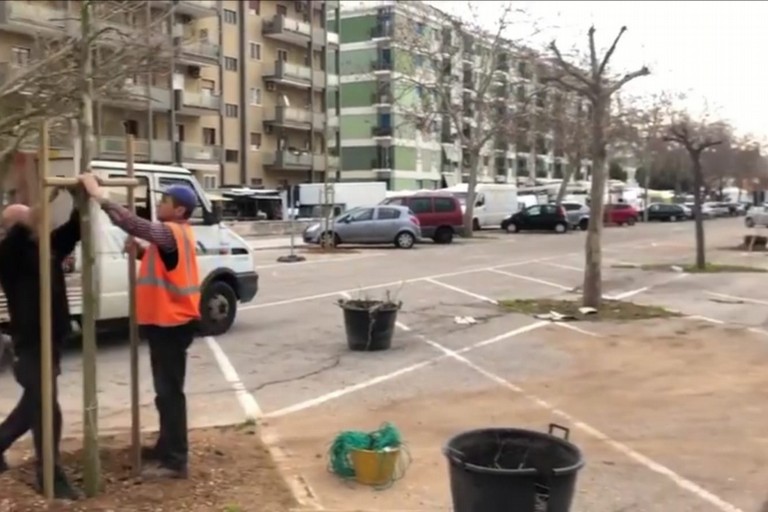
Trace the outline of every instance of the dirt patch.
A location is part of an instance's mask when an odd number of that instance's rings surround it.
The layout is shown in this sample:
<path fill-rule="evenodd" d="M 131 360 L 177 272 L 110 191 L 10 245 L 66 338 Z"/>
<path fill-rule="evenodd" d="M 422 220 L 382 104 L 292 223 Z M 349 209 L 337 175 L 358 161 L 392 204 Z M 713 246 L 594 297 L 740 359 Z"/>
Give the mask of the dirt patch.
<path fill-rule="evenodd" d="M 744 265 L 732 264 L 707 263 L 703 269 L 698 268 L 695 264 L 681 263 L 654 263 L 650 264 L 620 264 L 612 265 L 612 268 L 623 269 L 638 269 L 648 271 L 664 272 L 705 273 L 767 273 L 768 269 L 761 267 L 757 267 Z"/>
<path fill-rule="evenodd" d="M 297 505 L 255 429 L 246 426 L 190 431 L 191 460 L 189 480 L 142 482 L 131 478 L 129 438 L 125 435 L 107 437 L 101 440 L 102 471 L 105 490 L 100 496 L 71 503 L 57 502 L 48 506 L 32 486 L 35 479 L 30 452 L 19 450 L 10 453 L 12 465 L 16 454 L 25 459 L 19 465 L 0 477 L 0 509 L 4 512 L 35 512 L 39 511 L 66 512 L 150 512 L 169 511 L 202 512 L 286 512 Z M 82 481 L 81 440 L 70 439 L 62 444 L 62 462 L 67 472 L 78 485 Z M 145 439 L 147 444 L 155 440 Z"/>
<path fill-rule="evenodd" d="M 513 300 L 503 300 L 499 302 L 500 307 L 506 311 L 534 316 L 539 315 L 546 315 L 553 312 L 565 316 L 570 320 L 605 321 L 617 321 L 644 320 L 656 318 L 665 318 L 679 316 L 677 313 L 669 311 L 661 307 L 642 305 L 629 302 L 610 300 L 604 300 L 600 309 L 595 313 L 586 314 L 580 311 L 582 305 L 579 301 L 569 300 L 547 299 L 517 299 Z"/>

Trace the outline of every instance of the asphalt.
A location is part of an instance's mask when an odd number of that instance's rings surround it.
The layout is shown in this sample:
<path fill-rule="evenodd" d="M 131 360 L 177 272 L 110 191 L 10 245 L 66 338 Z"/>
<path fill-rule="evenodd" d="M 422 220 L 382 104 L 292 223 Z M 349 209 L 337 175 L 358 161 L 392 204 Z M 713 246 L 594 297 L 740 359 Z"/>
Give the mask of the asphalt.
<path fill-rule="evenodd" d="M 533 333 L 521 333 L 513 344 L 502 345 L 503 338 L 533 324 L 533 318 L 500 314 L 493 302 L 499 299 L 562 296 L 582 285 L 584 234 L 576 232 L 564 235 L 482 232 L 478 238 L 444 246 L 425 244 L 408 251 L 385 247 L 366 247 L 331 255 L 305 253 L 306 263 L 277 263 L 285 248 L 256 250 L 253 257 L 261 276 L 259 294 L 253 303 L 241 306 L 234 328 L 224 336 L 198 340 L 191 350 L 188 372 L 188 399 L 192 426 L 239 423 L 257 416 L 275 424 L 279 436 L 281 421 L 306 414 L 314 422 L 353 410 L 370 410 L 382 400 L 393 404 L 453 388 L 466 392 L 489 385 L 487 381 L 443 351 L 462 351 L 474 345 L 472 363 L 491 372 L 519 376 L 547 374 L 565 363 L 565 355 L 542 346 Z M 675 308 L 689 315 L 761 331 L 768 315 L 763 313 L 768 297 L 756 274 L 686 275 L 614 267 L 624 263 L 690 262 L 693 254 L 693 223 L 655 224 L 604 230 L 604 295 Z M 608 512 L 619 510 L 730 510 L 703 502 L 700 495 L 634 461 L 616 470 L 597 465 L 585 480 L 595 490 L 584 493 L 579 511 Z M 341 313 L 335 301 L 344 297 L 382 298 L 387 296 L 404 302 L 392 351 L 375 354 L 352 353 L 346 349 Z M 105 431 L 129 426 L 128 349 L 123 341 L 105 343 L 99 355 L 99 423 Z M 767 267 L 764 255 L 714 249 L 737 244 L 744 233 L 740 219 L 713 220 L 707 224 L 707 239 L 717 260 Z M 77 350 L 66 355 L 60 387 L 68 435 L 79 435 L 82 424 L 81 383 Z M 153 429 L 156 424 L 146 350 L 142 350 L 141 386 L 143 427 Z M 0 417 L 9 411 L 18 394 L 9 372 L 0 375 Z M 418 510 L 446 509 L 445 484 L 440 484 L 438 493 L 421 496 Z M 589 446 L 596 459 L 622 457 L 609 444 L 589 440 Z M 548 416 L 524 416 L 526 422 L 543 424 Z M 338 507 L 328 490 L 320 499 Z M 387 498 L 378 498 L 377 510 L 387 509 Z M 472 317 L 473 325 L 460 325 L 458 318 Z M 662 505 L 654 500 L 661 492 L 666 493 Z M 446 436 L 458 425 L 437 433 Z M 396 508 L 403 499 L 400 495 L 391 507 Z M 374 394 L 365 391 L 381 385 Z M 635 508 L 619 508 L 631 502 Z M 297 472 L 303 466 L 294 460 Z"/>

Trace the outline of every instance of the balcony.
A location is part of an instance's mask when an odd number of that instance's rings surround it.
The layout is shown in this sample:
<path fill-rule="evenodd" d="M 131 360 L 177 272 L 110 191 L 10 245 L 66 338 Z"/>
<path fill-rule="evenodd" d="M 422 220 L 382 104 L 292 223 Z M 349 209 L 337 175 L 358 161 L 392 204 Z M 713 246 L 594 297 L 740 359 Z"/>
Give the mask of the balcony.
<path fill-rule="evenodd" d="M 390 126 L 385 126 L 381 127 L 377 126 L 372 128 L 372 138 L 391 138 L 393 135 L 393 128 Z"/>
<path fill-rule="evenodd" d="M 276 106 L 273 111 L 265 116 L 264 125 L 298 130 L 309 131 L 313 129 L 317 130 L 323 128 L 325 117 L 323 113 L 310 111 L 303 109 L 281 106 Z"/>
<path fill-rule="evenodd" d="M 215 16 L 217 11 L 217 4 L 216 0 L 177 0 L 175 4 L 174 12 L 180 14 L 196 18 L 202 18 Z M 159 3 L 167 5 L 174 3 L 170 0 L 166 0 Z"/>
<path fill-rule="evenodd" d="M 392 105 L 393 101 L 393 97 L 391 92 L 376 92 L 371 94 L 371 103 L 376 106 L 388 106 Z"/>
<path fill-rule="evenodd" d="M 393 64 L 391 60 L 378 59 L 371 62 L 371 68 L 374 73 L 388 73 L 392 72 L 393 68 Z"/>
<path fill-rule="evenodd" d="M 136 161 L 142 162 L 146 162 L 150 161 L 150 155 L 152 162 L 163 162 L 170 163 L 174 161 L 171 141 L 167 140 L 158 140 L 134 139 L 134 157 Z M 98 148 L 98 158 L 106 160 L 114 160 L 123 161 L 127 159 L 126 138 L 123 136 L 102 136 L 97 138 Z"/>
<path fill-rule="evenodd" d="M 125 94 L 121 97 L 112 97 L 104 100 L 105 104 L 121 107 L 127 109 L 144 111 L 148 109 L 150 103 L 153 110 L 171 110 L 171 90 L 152 86 L 147 87 L 145 84 L 133 84 L 129 83 L 124 86 L 123 90 Z"/>
<path fill-rule="evenodd" d="M 221 162 L 222 150 L 220 146 L 191 144 L 186 142 L 182 142 L 182 162 L 219 164 Z"/>
<path fill-rule="evenodd" d="M 306 152 L 301 152 L 285 150 L 272 153 L 264 153 L 262 163 L 264 167 L 268 170 L 299 171 L 310 171 L 308 170 L 322 171 L 326 170 L 326 158 L 324 154 L 313 154 Z M 332 157 L 328 156 L 328 162 L 331 168 L 336 168 L 338 165 L 338 157 Z"/>
<path fill-rule="evenodd" d="M 305 22 L 278 14 L 263 22 L 263 35 L 282 42 L 295 45 L 303 46 L 308 44 L 311 40 L 313 45 L 322 46 L 325 44 L 326 32 L 324 29 L 314 27 L 309 23 Z M 328 32 L 327 36 L 329 45 L 339 45 L 338 33 Z"/>
<path fill-rule="evenodd" d="M 0 28 L 6 31 L 26 34 L 42 32 L 60 32 L 70 23 L 74 23 L 74 20 L 69 21 L 67 12 L 63 9 L 55 8 L 43 2 L 18 2 L 2 1 L 0 5 Z"/>
<path fill-rule="evenodd" d="M 205 41 L 189 41 L 182 43 L 179 53 L 178 59 L 181 64 L 198 66 L 205 65 L 218 66 L 221 53 L 221 49 L 218 45 Z"/>
<path fill-rule="evenodd" d="M 200 116 L 218 114 L 221 104 L 221 97 L 210 93 L 199 93 L 184 91 L 178 91 L 180 98 L 178 104 L 179 111 L 183 115 Z"/>
<path fill-rule="evenodd" d="M 391 38 L 393 35 L 393 31 L 391 23 L 389 24 L 378 25 L 372 28 L 370 33 L 372 39 L 376 39 Z"/>

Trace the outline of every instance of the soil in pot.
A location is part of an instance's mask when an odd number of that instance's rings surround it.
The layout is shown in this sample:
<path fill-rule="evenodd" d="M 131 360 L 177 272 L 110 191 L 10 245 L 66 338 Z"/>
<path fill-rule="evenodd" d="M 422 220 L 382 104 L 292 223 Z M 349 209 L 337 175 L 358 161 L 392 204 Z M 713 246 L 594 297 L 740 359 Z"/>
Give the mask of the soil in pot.
<path fill-rule="evenodd" d="M 349 349 L 355 351 L 374 351 L 390 349 L 395 329 L 397 314 L 401 306 L 400 302 L 367 300 L 343 300 L 338 303 L 343 310 L 345 328 Z"/>

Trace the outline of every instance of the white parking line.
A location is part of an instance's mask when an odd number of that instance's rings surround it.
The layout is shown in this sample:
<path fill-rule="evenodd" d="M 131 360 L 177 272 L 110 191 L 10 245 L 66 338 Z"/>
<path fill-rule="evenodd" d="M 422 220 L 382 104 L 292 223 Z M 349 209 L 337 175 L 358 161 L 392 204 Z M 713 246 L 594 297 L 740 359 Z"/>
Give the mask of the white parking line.
<path fill-rule="evenodd" d="M 580 420 L 568 413 L 555 407 L 545 400 L 533 394 L 529 393 L 522 388 L 474 363 L 457 352 L 446 347 L 420 334 L 416 334 L 417 337 L 434 348 L 442 352 L 446 356 L 464 364 L 494 382 L 518 394 L 549 412 L 566 420 L 585 433 L 606 444 L 647 469 L 667 478 L 680 488 L 709 503 L 722 512 L 743 512 L 742 510 L 667 467 L 625 445 L 592 426 Z M 399 323 L 400 328 L 406 327 Z"/>
<path fill-rule="evenodd" d="M 274 411 L 265 414 L 265 418 L 272 418 L 284 416 L 315 407 L 344 396 L 376 385 L 429 366 L 447 358 L 449 356 L 441 355 L 411 365 L 392 372 L 375 377 L 362 382 L 339 389 L 312 399 L 308 400 Z M 483 347 L 497 343 L 551 324 L 547 322 L 541 321 L 519 328 L 504 333 L 463 348 L 455 353 L 462 354 Z"/>
<path fill-rule="evenodd" d="M 490 303 L 495 305 L 499 302 L 486 296 L 474 293 L 433 279 L 425 279 L 426 282 L 454 291 L 458 293 L 466 295 L 472 297 L 481 301 Z"/>
<path fill-rule="evenodd" d="M 262 416 L 262 411 L 254 396 L 248 391 L 228 357 L 216 340 L 212 337 L 208 336 L 204 338 L 206 343 L 217 362 L 222 373 L 226 381 L 231 385 L 240 404 L 244 412 L 246 421 L 255 421 Z"/>
<path fill-rule="evenodd" d="M 511 277 L 547 286 L 556 288 L 567 291 L 571 291 L 575 288 L 573 287 L 566 286 L 544 280 L 500 270 L 497 268 L 486 269 L 488 271 Z"/>
<path fill-rule="evenodd" d="M 578 267 L 574 266 L 555 263 L 547 262 L 543 264 L 549 266 L 556 268 L 557 268 L 574 271 L 577 272 L 582 272 L 585 270 L 581 267 Z"/>
<path fill-rule="evenodd" d="M 715 292 L 709 291 L 705 291 L 704 293 L 712 296 L 731 300 L 735 300 L 761 305 L 768 305 L 768 301 L 758 300 L 760 299 L 754 299 L 737 296 Z"/>

